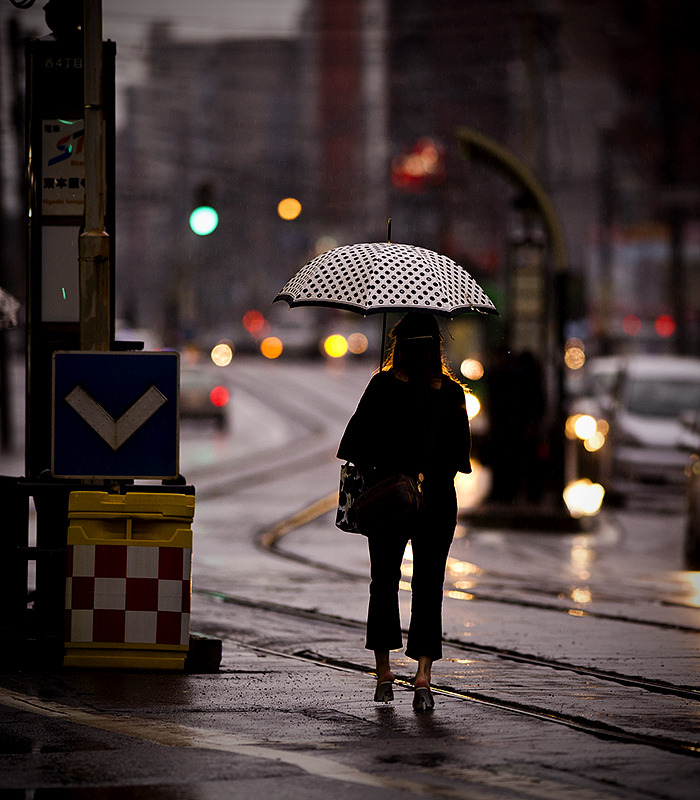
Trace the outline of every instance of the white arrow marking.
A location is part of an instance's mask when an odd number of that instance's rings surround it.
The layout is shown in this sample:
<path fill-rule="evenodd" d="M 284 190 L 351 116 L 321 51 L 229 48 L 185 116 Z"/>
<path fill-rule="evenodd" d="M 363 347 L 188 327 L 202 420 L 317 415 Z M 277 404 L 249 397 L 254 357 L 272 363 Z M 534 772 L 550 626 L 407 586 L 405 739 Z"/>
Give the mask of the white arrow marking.
<path fill-rule="evenodd" d="M 66 401 L 91 428 L 115 451 L 134 433 L 163 405 L 168 401 L 164 394 L 153 385 L 116 421 L 82 386 L 78 385 L 65 397 Z"/>

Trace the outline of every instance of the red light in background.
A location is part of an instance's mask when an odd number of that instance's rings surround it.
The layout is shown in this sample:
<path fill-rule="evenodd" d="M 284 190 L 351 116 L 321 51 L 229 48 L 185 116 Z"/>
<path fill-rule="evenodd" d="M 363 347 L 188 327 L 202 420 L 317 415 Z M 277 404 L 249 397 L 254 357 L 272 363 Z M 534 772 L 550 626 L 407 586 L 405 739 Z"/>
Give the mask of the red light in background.
<path fill-rule="evenodd" d="M 660 314 L 655 321 L 655 329 L 657 334 L 662 337 L 665 338 L 672 336 L 676 328 L 675 320 L 668 314 Z"/>
<path fill-rule="evenodd" d="M 414 145 L 395 157 L 392 162 L 392 183 L 399 188 L 411 191 L 421 191 L 426 186 L 435 186 L 444 182 L 445 176 L 444 151 L 442 147 L 431 139 L 425 137 L 418 140 Z"/>
<path fill-rule="evenodd" d="M 624 317 L 622 324 L 623 330 L 626 335 L 633 336 L 638 336 L 642 328 L 642 323 L 639 317 L 633 314 L 629 314 Z"/>
<path fill-rule="evenodd" d="M 244 327 L 252 336 L 257 337 L 261 335 L 269 326 L 263 314 L 256 310 L 249 310 L 244 314 L 242 319 Z"/>
<path fill-rule="evenodd" d="M 212 389 L 209 396 L 212 404 L 218 407 L 223 407 L 228 403 L 230 396 L 229 390 L 225 387 L 220 385 Z"/>

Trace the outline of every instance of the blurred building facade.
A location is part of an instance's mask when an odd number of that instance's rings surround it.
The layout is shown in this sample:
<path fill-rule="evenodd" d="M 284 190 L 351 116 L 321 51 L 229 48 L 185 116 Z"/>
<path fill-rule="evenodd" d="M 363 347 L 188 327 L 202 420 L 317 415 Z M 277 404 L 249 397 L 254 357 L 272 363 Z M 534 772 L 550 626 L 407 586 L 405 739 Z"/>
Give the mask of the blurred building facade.
<path fill-rule="evenodd" d="M 202 332 L 227 325 L 237 311 L 240 318 L 247 308 L 268 304 L 276 289 L 276 265 L 295 260 L 303 246 L 299 228 L 285 227 L 276 210 L 278 201 L 299 191 L 298 126 L 299 44 L 287 39 L 229 41 L 206 45 L 172 41 L 165 26 L 156 26 L 151 33 L 148 86 L 130 92 L 127 118 L 118 145 L 118 248 L 120 312 L 132 325 L 156 327 L 172 344 L 195 338 Z M 189 213 L 204 199 L 219 212 L 219 225 L 211 235 L 199 237 L 188 226 Z"/>
<path fill-rule="evenodd" d="M 495 139 L 530 166 L 549 191 L 563 223 L 571 270 L 582 277 L 585 289 L 571 327 L 595 351 L 646 349 L 698 352 L 700 345 L 698 197 L 700 193 L 700 157 L 696 145 L 700 97 L 696 82 L 700 56 L 687 23 L 689 2 L 602 0 L 484 0 L 309 0 L 298 37 L 290 39 L 238 40 L 208 44 L 173 41 L 165 25 L 153 29 L 149 50 L 149 82 L 131 93 L 127 119 L 118 141 L 117 232 L 118 303 L 121 314 L 138 326 L 153 325 L 174 341 L 227 332 L 249 307 L 267 309 L 278 287 L 320 248 L 354 241 L 383 240 L 391 216 L 393 239 L 438 249 L 462 262 L 499 297 L 507 268 L 509 243 L 520 226 L 513 188 L 486 166 L 460 159 L 454 129 L 465 124 Z M 218 230 L 198 239 L 186 226 L 189 211 L 200 191 L 208 191 L 221 216 Z M 284 222 L 277 214 L 277 202 L 285 196 L 298 197 L 304 210 L 298 219 Z M 661 314 L 672 320 L 661 336 L 653 326 Z M 637 334 L 625 323 L 638 318 Z"/>

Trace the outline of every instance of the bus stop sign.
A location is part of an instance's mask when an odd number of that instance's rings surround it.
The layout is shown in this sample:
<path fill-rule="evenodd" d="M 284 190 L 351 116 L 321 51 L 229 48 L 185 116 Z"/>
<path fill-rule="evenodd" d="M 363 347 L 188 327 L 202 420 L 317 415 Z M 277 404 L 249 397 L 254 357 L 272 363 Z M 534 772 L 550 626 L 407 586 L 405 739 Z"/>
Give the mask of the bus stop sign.
<path fill-rule="evenodd" d="M 107 478 L 124 479 L 137 478 L 170 479 L 178 476 L 179 468 L 178 404 L 179 354 L 172 352 L 78 352 L 58 351 L 53 354 L 53 412 L 51 473 L 56 478 Z"/>

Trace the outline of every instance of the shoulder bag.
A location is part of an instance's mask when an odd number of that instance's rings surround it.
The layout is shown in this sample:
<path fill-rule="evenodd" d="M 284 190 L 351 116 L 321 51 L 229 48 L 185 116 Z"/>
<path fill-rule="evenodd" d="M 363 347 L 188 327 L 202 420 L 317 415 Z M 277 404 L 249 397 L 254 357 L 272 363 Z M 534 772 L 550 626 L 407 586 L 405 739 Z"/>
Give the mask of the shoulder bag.
<path fill-rule="evenodd" d="M 340 530 L 367 535 L 377 528 L 400 519 L 406 515 L 420 511 L 424 506 L 421 483 L 423 475 L 419 475 L 417 480 L 406 474 L 397 474 L 368 487 L 359 469 L 349 462 L 341 466 L 338 506 L 335 524 Z"/>

